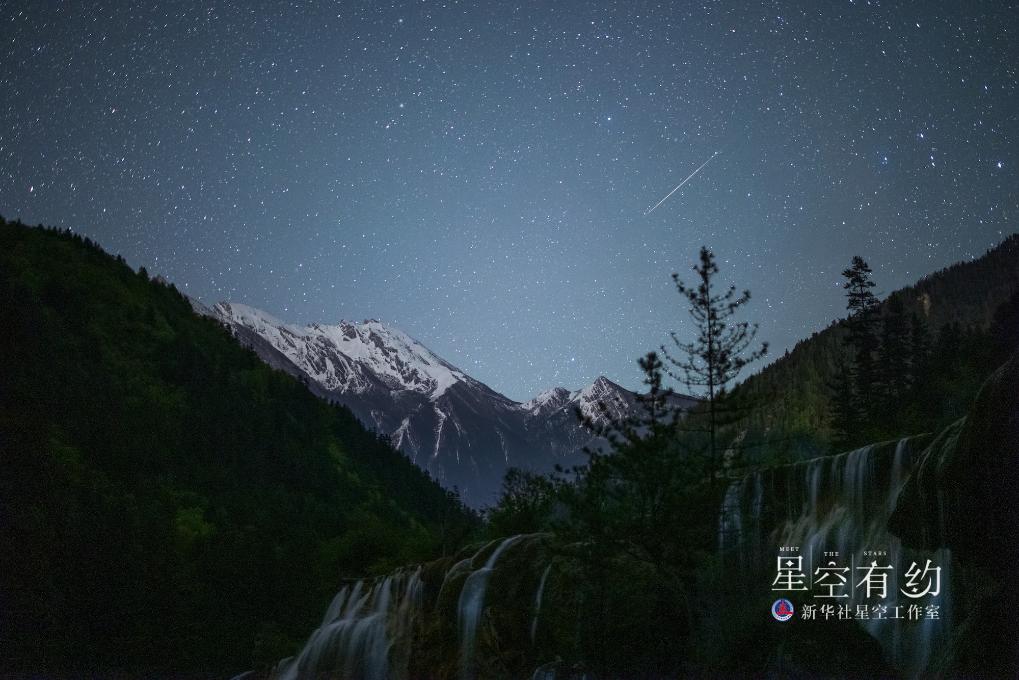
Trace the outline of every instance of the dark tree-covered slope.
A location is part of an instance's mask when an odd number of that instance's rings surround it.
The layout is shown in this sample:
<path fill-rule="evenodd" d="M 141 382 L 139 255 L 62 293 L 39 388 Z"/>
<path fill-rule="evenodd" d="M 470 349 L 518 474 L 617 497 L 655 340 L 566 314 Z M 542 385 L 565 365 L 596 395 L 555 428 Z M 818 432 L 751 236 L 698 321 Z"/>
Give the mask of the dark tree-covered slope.
<path fill-rule="evenodd" d="M 457 540 L 474 520 L 453 497 L 377 436 L 364 430 L 348 410 L 315 398 L 296 379 L 269 368 L 214 321 L 195 315 L 186 299 L 173 287 L 151 280 L 80 236 L 0 221 L 0 546 L 0 669 L 60 674 L 99 670 L 109 673 L 223 674 L 293 654 L 343 577 L 375 572 L 440 554 Z"/>
<path fill-rule="evenodd" d="M 886 316 L 894 298 L 907 322 L 915 316 L 925 328 L 931 356 L 922 370 L 923 378 L 909 394 L 892 405 L 888 422 L 876 423 L 873 431 L 861 434 L 866 441 L 940 429 L 964 414 L 987 374 L 1008 356 L 1008 348 L 995 348 L 995 313 L 1004 309 L 1019 290 L 1019 235 L 1015 233 L 977 259 L 956 264 L 925 277 L 912 286 L 892 292 L 880 305 L 879 318 Z M 776 442 L 770 449 L 792 457 L 816 455 L 832 445 L 831 412 L 833 391 L 838 390 L 838 363 L 851 361 L 852 350 L 847 348 L 845 321 L 839 320 L 800 342 L 791 350 L 739 386 L 736 390 L 762 407 L 752 420 L 757 436 L 748 438 Z M 881 271 L 876 270 L 873 275 L 880 289 Z"/>

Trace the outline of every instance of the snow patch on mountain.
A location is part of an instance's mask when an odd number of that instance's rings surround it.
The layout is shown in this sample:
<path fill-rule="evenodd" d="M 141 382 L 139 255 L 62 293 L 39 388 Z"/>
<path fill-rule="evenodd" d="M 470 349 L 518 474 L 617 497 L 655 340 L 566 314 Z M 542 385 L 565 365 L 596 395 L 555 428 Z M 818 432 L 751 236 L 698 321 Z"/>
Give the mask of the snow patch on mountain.
<path fill-rule="evenodd" d="M 535 415 L 541 413 L 559 409 L 566 405 L 571 399 L 571 392 L 563 387 L 555 387 L 541 393 L 534 398 L 521 404 L 521 409 Z"/>
<path fill-rule="evenodd" d="M 230 328 L 240 342 L 252 348 L 268 364 L 298 377 L 318 396 L 344 406 L 369 427 L 390 437 L 391 443 L 449 488 L 457 487 L 465 500 L 476 507 L 495 501 L 506 467 L 515 466 L 546 473 L 558 463 L 567 468 L 584 460 L 584 448 L 605 443 L 577 419 L 576 410 L 599 426 L 622 421 L 640 408 L 636 395 L 603 376 L 579 390 L 554 387 L 521 404 L 507 398 L 445 361 L 409 335 L 376 320 L 305 325 L 288 324 L 261 310 L 243 304 L 222 302 L 210 308 L 194 302 L 196 312 L 210 316 Z"/>
<path fill-rule="evenodd" d="M 214 313 L 230 323 L 237 324 L 252 330 L 285 355 L 326 390 L 356 393 L 366 392 L 379 380 L 390 390 L 408 390 L 424 394 L 434 401 L 455 384 L 472 380 L 461 371 L 440 358 L 419 342 L 403 332 L 375 320 L 367 320 L 361 323 L 342 321 L 337 325 L 313 324 L 302 326 L 288 324 L 263 311 L 239 303 L 218 303 L 213 309 Z"/>
<path fill-rule="evenodd" d="M 633 394 L 603 376 L 599 376 L 593 383 L 575 392 L 571 393 L 569 402 L 581 411 L 583 416 L 597 422 L 606 420 L 617 421 L 622 419 L 633 410 L 635 403 Z"/>

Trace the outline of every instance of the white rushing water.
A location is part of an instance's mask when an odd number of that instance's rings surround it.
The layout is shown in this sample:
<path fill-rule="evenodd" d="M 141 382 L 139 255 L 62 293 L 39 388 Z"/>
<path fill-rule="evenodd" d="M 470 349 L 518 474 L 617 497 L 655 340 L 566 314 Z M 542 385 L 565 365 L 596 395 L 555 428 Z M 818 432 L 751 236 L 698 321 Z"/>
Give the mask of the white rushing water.
<path fill-rule="evenodd" d="M 534 607 L 534 612 L 530 632 L 530 638 L 533 645 L 536 638 L 537 630 L 541 608 L 542 600 L 547 579 L 551 571 L 552 566 L 550 563 L 542 573 L 536 593 Z"/>
<path fill-rule="evenodd" d="M 419 568 L 412 571 L 401 571 L 376 581 L 361 580 L 343 587 L 332 601 L 320 626 L 311 636 L 298 656 L 280 662 L 274 675 L 279 680 L 297 680 L 326 677 L 342 680 L 402 680 L 407 678 L 413 623 L 422 606 L 422 585 Z"/>
<path fill-rule="evenodd" d="M 467 578 L 462 587 L 458 603 L 457 614 L 461 645 L 460 654 L 461 678 L 468 680 L 474 677 L 474 653 L 478 626 L 483 609 L 488 582 L 498 558 L 509 548 L 521 540 L 524 536 L 518 535 L 504 540 L 495 548 L 482 567 L 472 572 Z"/>
<path fill-rule="evenodd" d="M 814 570 L 827 564 L 826 551 L 838 551 L 837 565 L 850 567 L 854 583 L 860 579 L 860 568 L 875 560 L 892 567 L 888 581 L 887 597 L 879 602 L 888 607 L 889 617 L 898 605 L 904 613 L 910 604 L 937 604 L 937 619 L 902 620 L 872 618 L 858 623 L 881 644 L 889 660 L 907 675 L 921 675 L 928 665 L 932 651 L 945 639 L 951 622 L 952 595 L 949 551 L 943 549 L 932 553 L 906 548 L 887 528 L 888 520 L 895 508 L 898 496 L 918 457 L 909 438 L 895 444 L 871 445 L 839 455 L 770 469 L 764 469 L 732 482 L 724 497 L 719 520 L 719 548 L 726 563 L 748 575 L 774 569 L 779 546 L 799 546 L 809 583 L 815 578 Z M 900 592 L 907 570 L 914 561 L 923 567 L 928 559 L 941 568 L 939 596 L 910 599 Z M 880 603 L 853 587 L 851 605 Z M 833 600 L 814 600 L 815 604 L 832 604 Z M 878 551 L 878 556 L 865 555 L 863 551 Z"/>
<path fill-rule="evenodd" d="M 386 577 L 354 581 L 344 586 L 333 598 L 319 626 L 312 634 L 298 655 L 279 661 L 272 675 L 274 680 L 309 680 L 327 677 L 342 680 L 409 680 L 411 655 L 422 614 L 427 610 L 420 567 L 400 570 Z M 489 543 L 468 558 L 460 560 L 446 571 L 436 600 L 442 601 L 452 595 L 447 589 L 459 587 L 456 611 L 459 640 L 460 676 L 474 679 L 478 630 L 484 613 L 489 580 L 498 560 L 510 549 L 540 535 L 532 534 L 515 536 Z M 536 633 L 545 585 L 551 568 L 550 564 L 538 579 L 530 630 L 532 642 Z M 487 552 L 487 556 L 481 568 L 473 568 Z"/>

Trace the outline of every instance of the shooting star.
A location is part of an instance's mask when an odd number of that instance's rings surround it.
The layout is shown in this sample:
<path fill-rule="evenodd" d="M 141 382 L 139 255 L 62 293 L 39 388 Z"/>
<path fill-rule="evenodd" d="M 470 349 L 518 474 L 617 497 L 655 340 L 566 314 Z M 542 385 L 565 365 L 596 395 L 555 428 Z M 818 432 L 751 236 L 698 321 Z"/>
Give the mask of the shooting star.
<path fill-rule="evenodd" d="M 720 153 L 717 151 L 703 163 L 686 178 L 655 205 L 644 213 L 645 217 L 652 212 L 688 182 L 715 157 Z"/>

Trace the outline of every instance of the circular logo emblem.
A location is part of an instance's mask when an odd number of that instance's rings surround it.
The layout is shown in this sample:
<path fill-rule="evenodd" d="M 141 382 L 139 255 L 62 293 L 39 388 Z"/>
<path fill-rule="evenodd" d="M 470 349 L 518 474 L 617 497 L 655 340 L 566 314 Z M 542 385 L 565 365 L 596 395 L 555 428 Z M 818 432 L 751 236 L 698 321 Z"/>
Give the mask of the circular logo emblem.
<path fill-rule="evenodd" d="M 783 622 L 788 620 L 794 616 L 794 607 L 790 600 L 782 598 L 775 601 L 772 606 L 771 611 L 774 618 L 779 621 Z"/>

